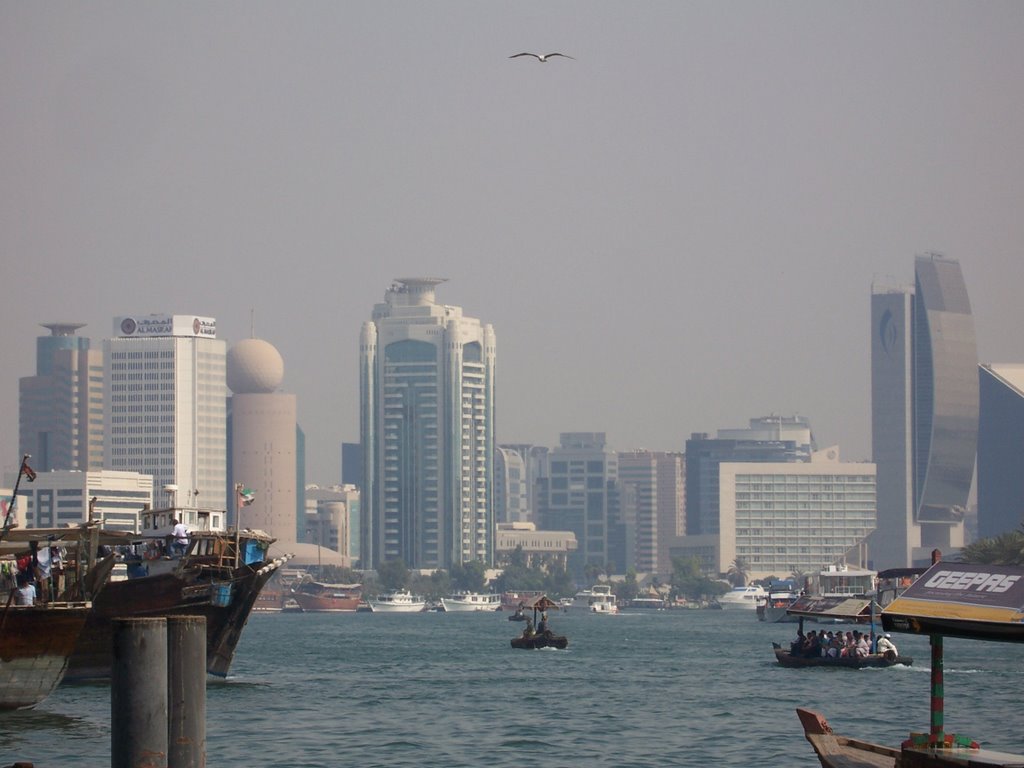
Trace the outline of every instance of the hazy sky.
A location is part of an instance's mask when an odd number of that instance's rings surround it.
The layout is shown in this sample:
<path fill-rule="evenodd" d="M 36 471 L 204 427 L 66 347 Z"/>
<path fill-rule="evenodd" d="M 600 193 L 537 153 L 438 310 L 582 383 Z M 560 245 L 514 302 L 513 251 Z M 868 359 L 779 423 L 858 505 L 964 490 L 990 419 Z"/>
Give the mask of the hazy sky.
<path fill-rule="evenodd" d="M 681 450 L 690 433 L 745 425 L 751 416 L 798 413 L 811 418 L 819 444 L 840 444 L 847 459 L 870 458 L 870 290 L 874 279 L 912 283 L 914 254 L 935 250 L 960 260 L 973 307 L 981 362 L 1024 362 L 1024 3 L 1014 2 L 384 2 L 0 2 L 0 246 L 4 294 L 0 316 L 0 424 L 7 439 L 2 468 L 17 466 L 17 379 L 33 374 L 39 323 L 75 320 L 96 345 L 111 334 L 114 315 L 163 312 L 214 316 L 229 344 L 255 333 L 280 349 L 307 439 L 309 482 L 337 482 L 341 441 L 358 441 L 358 342 L 360 326 L 396 276 L 441 276 L 438 299 L 495 326 L 498 347 L 498 440 L 555 445 L 562 431 L 605 431 L 613 449 Z M 576 60 L 508 59 L 520 51 L 568 53 Z"/>

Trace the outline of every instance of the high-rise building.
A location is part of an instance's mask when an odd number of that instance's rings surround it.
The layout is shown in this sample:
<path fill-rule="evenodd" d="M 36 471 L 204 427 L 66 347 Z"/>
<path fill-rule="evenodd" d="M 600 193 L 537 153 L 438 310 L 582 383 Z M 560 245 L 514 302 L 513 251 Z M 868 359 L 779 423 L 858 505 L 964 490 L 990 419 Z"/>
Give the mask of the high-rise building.
<path fill-rule="evenodd" d="M 618 468 L 621 497 L 622 517 L 628 529 L 632 529 L 630 558 L 624 566 L 642 573 L 655 573 L 668 576 L 672 571 L 669 547 L 675 538 L 683 535 L 685 530 L 685 462 L 682 454 L 640 450 L 618 453 Z"/>
<path fill-rule="evenodd" d="M 870 541 L 871 564 L 878 569 L 928 564 L 935 548 L 947 555 L 963 545 L 963 518 L 972 483 L 977 443 L 979 400 L 978 364 L 972 311 L 958 260 L 932 254 L 915 257 L 915 288 L 873 285 L 871 302 L 872 456 L 877 468 L 878 526 Z"/>
<path fill-rule="evenodd" d="M 614 573 L 624 573 L 629 559 L 626 527 L 621 518 L 618 479 L 618 455 L 606 446 L 606 437 L 604 432 L 561 433 L 559 446 L 546 453 L 547 466 L 538 482 L 538 507 L 536 511 L 539 530 L 570 531 L 575 535 L 578 549 L 569 554 L 569 567 L 579 579 L 588 565 L 598 566 Z"/>
<path fill-rule="evenodd" d="M 104 363 L 107 393 L 104 411 L 106 465 L 112 469 L 136 471 L 153 476 L 154 494 L 172 493 L 172 504 L 224 511 L 227 506 L 226 389 L 226 343 L 216 338 L 216 323 L 213 318 L 164 314 L 115 318 L 114 337 L 104 341 Z"/>
<path fill-rule="evenodd" d="M 98 470 L 103 468 L 103 361 L 101 352 L 90 348 L 90 339 L 75 335 L 82 324 L 68 323 L 43 324 L 52 334 L 37 338 L 36 374 L 19 380 L 19 453 L 32 455 L 32 464 L 36 471 L 61 470 Z"/>
<path fill-rule="evenodd" d="M 527 463 L 520 452 L 511 447 L 499 446 L 495 451 L 494 496 L 495 519 L 497 523 L 509 523 L 530 522 Z"/>
<path fill-rule="evenodd" d="M 227 384 L 231 391 L 231 477 L 234 482 L 254 492 L 252 502 L 244 508 L 236 508 L 242 527 L 263 530 L 277 539 L 277 545 L 286 548 L 297 541 L 297 495 L 301 497 L 301 479 L 297 475 L 296 395 L 278 392 L 284 376 L 283 360 L 275 347 L 264 340 L 250 338 L 237 342 L 227 353 L 226 370 Z M 232 493 L 231 504 L 238 507 L 237 496 Z"/>
<path fill-rule="evenodd" d="M 361 552 L 364 568 L 373 568 L 389 560 L 400 559 L 411 568 L 448 568 L 453 564 L 479 560 L 491 564 L 494 551 L 493 489 L 495 405 L 495 335 L 492 326 L 463 315 L 462 308 L 435 303 L 435 290 L 442 278 L 403 278 L 391 285 L 361 332 L 360 388 L 361 394 L 360 424 L 363 458 Z"/>
<path fill-rule="evenodd" d="M 979 366 L 979 420 L 977 466 L 978 535 L 985 538 L 1020 530 L 1024 520 L 1024 402 L 1024 364 L 994 364 Z"/>

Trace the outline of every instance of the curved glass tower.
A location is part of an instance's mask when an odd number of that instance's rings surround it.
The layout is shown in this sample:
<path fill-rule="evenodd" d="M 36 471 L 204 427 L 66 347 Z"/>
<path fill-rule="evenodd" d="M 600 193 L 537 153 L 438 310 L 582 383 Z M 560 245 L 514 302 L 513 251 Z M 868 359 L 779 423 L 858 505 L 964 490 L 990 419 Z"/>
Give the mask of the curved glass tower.
<path fill-rule="evenodd" d="M 963 513 L 971 487 L 977 444 L 979 403 L 978 390 L 978 365 L 973 318 L 959 262 L 933 253 L 915 258 L 915 288 L 872 288 L 872 445 L 878 485 L 878 526 L 870 543 L 875 568 L 902 567 L 929 562 L 933 548 L 947 552 L 963 545 Z"/>

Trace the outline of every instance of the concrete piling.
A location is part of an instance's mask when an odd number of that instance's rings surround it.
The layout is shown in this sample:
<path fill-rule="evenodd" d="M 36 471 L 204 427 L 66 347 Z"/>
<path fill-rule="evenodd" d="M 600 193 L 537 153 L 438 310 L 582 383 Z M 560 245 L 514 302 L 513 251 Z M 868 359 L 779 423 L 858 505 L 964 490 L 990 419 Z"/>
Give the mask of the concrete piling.
<path fill-rule="evenodd" d="M 169 709 L 168 732 L 168 768 L 205 768 L 206 762 L 206 677 L 207 673 L 206 644 L 206 619 L 201 616 L 177 616 L 167 618 L 168 656 L 168 703 Z"/>
<path fill-rule="evenodd" d="M 111 674 L 111 726 L 112 768 L 167 768 L 168 739 L 167 636 L 167 621 L 163 618 L 118 619 L 113 622 L 113 660 Z"/>

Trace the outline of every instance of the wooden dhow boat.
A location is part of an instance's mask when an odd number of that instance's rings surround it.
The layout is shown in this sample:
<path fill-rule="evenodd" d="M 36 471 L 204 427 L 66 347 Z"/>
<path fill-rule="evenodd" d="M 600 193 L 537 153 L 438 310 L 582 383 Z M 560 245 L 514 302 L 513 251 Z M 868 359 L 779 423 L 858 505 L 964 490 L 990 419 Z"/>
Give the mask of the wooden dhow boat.
<path fill-rule="evenodd" d="M 79 574 L 68 572 L 51 573 L 50 582 L 44 586 L 48 594 L 40 597 L 33 605 L 17 605 L 15 599 L 17 564 L 41 548 L 64 553 L 81 545 L 82 530 L 66 529 L 6 529 L 0 537 L 0 580 L 4 603 L 0 610 L 0 710 L 31 708 L 44 700 L 63 679 L 72 653 L 92 607 Z"/>
<path fill-rule="evenodd" d="M 288 596 L 296 602 L 303 612 L 356 612 L 362 599 L 362 584 L 337 584 L 314 581 L 309 581 L 294 585 Z"/>
<path fill-rule="evenodd" d="M 221 678 L 228 674 L 238 641 L 262 588 L 288 557 L 271 558 L 267 552 L 274 539 L 261 531 L 210 531 L 204 510 L 192 510 L 200 522 L 197 530 L 190 530 L 188 549 L 181 557 L 170 553 L 165 526 L 183 510 L 147 510 L 143 516 L 143 529 L 160 535 L 143 536 L 103 530 L 100 541 L 107 554 L 90 572 L 97 585 L 91 609 L 70 659 L 64 680 L 75 681 L 110 678 L 114 618 L 145 618 L 175 616 L 203 616 L 207 623 L 207 673 Z"/>
<path fill-rule="evenodd" d="M 1024 642 L 1024 567 L 941 562 L 936 551 L 932 566 L 881 612 L 883 628 L 889 631 L 929 635 L 931 649 L 931 725 L 928 733 L 912 733 L 897 749 L 834 734 L 823 716 L 811 710 L 797 709 L 807 739 L 824 768 L 1017 768 L 1024 765 L 1024 756 L 985 749 L 971 738 L 947 733 L 944 720 L 945 693 L 943 640 L 946 636 L 985 641 Z"/>

